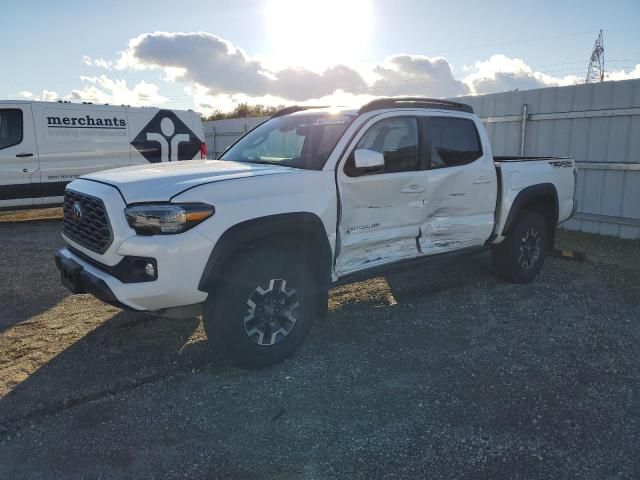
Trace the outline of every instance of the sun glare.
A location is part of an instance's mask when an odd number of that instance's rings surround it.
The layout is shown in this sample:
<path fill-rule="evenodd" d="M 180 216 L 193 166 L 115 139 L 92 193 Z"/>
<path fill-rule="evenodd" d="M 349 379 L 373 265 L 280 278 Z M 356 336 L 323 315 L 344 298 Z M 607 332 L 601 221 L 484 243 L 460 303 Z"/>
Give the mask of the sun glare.
<path fill-rule="evenodd" d="M 352 64 L 359 61 L 366 53 L 369 45 L 373 23 L 372 7 L 369 0 L 269 0 L 266 9 L 266 18 L 268 26 L 270 47 L 270 55 L 272 62 L 281 68 L 285 66 L 298 66 L 318 70 L 337 64 Z"/>

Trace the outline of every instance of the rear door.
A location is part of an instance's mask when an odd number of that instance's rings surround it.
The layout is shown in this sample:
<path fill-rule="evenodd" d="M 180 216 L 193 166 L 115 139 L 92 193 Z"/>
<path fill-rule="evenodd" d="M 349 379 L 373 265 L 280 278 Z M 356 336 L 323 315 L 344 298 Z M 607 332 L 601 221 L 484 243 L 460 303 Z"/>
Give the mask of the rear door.
<path fill-rule="evenodd" d="M 38 170 L 38 154 L 34 131 L 34 126 L 31 108 L 30 104 L 16 104 L 12 103 L 0 105 L 0 208 L 7 208 L 23 206 L 30 206 L 39 203 L 37 185 L 39 179 Z"/>
<path fill-rule="evenodd" d="M 339 228 L 340 250 L 336 264 L 336 274 L 342 275 L 373 266 L 416 257 L 418 252 L 416 239 L 419 235 L 420 225 L 424 218 L 425 172 L 420 172 L 420 133 L 418 119 L 412 116 L 388 116 L 365 127 L 354 140 L 351 150 L 344 166 L 339 168 L 338 175 L 341 209 L 341 215 Z M 366 171 L 355 167 L 353 152 L 359 148 L 372 150 L 385 154 L 385 167 L 377 171 Z"/>
<path fill-rule="evenodd" d="M 424 219 L 421 225 L 420 246 L 423 255 L 482 245 L 489 237 L 493 229 L 497 192 L 497 179 L 491 151 L 484 151 L 478 129 L 473 119 L 453 116 L 429 116 L 422 118 L 421 124 L 428 162 L 428 178 L 427 193 L 425 197 Z"/>

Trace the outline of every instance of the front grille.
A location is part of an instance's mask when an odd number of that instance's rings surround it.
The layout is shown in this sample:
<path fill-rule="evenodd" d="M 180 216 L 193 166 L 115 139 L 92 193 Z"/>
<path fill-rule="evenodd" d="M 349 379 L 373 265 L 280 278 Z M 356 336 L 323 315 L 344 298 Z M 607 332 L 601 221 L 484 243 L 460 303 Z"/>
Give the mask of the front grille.
<path fill-rule="evenodd" d="M 95 253 L 104 253 L 112 243 L 113 239 L 108 217 L 104 204 L 100 199 L 70 190 L 65 191 L 63 208 L 64 212 L 63 223 L 63 232 L 67 237 Z"/>

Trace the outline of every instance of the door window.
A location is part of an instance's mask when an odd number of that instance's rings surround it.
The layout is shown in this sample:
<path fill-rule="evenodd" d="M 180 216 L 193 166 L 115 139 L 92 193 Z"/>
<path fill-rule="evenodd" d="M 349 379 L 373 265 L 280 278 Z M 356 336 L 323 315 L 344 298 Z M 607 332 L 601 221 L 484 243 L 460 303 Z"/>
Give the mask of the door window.
<path fill-rule="evenodd" d="M 459 118 L 445 118 L 431 117 L 425 122 L 426 131 L 424 136 L 430 147 L 430 168 L 434 169 L 464 165 L 474 161 L 482 156 L 482 150 L 479 138 L 474 122 L 470 120 Z"/>
<path fill-rule="evenodd" d="M 345 173 L 350 176 L 356 176 L 365 174 L 413 171 L 419 169 L 419 138 L 416 118 L 402 117 L 384 119 L 371 126 L 360 140 L 355 149 L 369 149 L 383 154 L 385 161 L 384 169 L 373 172 L 369 172 L 356 168 L 353 152 L 350 156 L 345 166 Z"/>
<path fill-rule="evenodd" d="M 19 144 L 22 140 L 23 135 L 22 112 L 20 109 L 0 109 L 0 149 L 2 149 Z"/>

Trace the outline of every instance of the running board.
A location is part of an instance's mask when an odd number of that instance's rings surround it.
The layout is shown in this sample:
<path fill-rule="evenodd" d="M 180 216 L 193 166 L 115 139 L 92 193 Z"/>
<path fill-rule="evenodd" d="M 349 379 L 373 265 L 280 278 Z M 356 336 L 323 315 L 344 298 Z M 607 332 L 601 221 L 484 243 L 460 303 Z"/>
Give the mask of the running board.
<path fill-rule="evenodd" d="M 460 256 L 476 254 L 489 250 L 490 246 L 484 245 L 475 247 L 467 247 L 459 250 L 407 259 L 383 265 L 379 265 L 355 272 L 347 274 L 339 278 L 330 286 L 334 287 L 368 279 L 387 274 L 410 269 L 419 265 L 422 266 L 426 264 L 444 261 Z"/>

